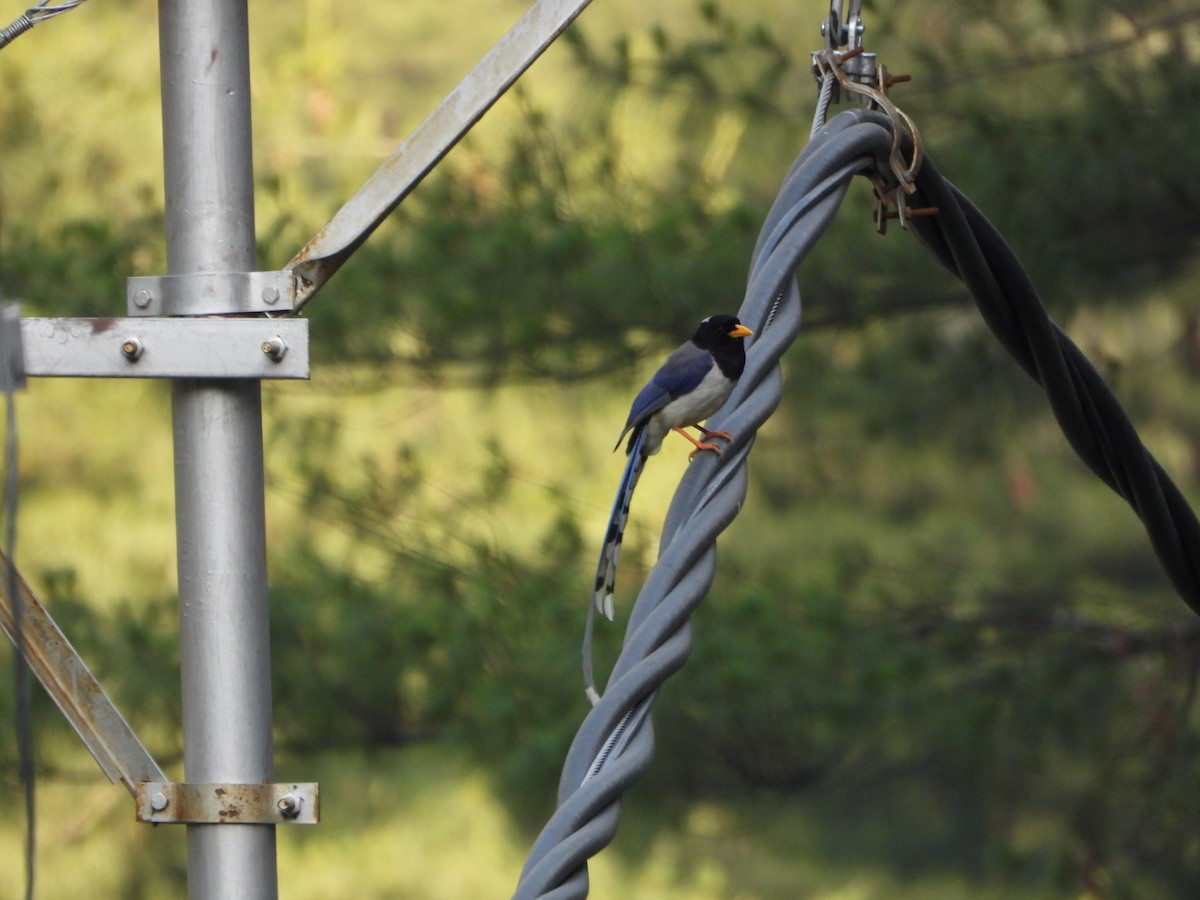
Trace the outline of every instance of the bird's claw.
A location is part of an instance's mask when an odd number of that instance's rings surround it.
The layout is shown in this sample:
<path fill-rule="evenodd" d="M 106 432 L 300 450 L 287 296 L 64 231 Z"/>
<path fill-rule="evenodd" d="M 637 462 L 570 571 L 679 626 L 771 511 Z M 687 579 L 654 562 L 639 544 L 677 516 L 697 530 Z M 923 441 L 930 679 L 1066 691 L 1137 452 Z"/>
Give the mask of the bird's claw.
<path fill-rule="evenodd" d="M 700 431 L 705 441 L 697 441 L 684 432 L 684 436 L 690 439 L 697 446 L 689 455 L 689 461 L 693 460 L 697 454 L 703 451 L 711 451 L 718 456 L 722 456 L 722 449 L 716 444 L 711 442 L 711 439 L 717 439 L 727 442 L 733 442 L 734 436 L 728 432 L 720 430 L 709 430 L 699 425 L 694 425 L 693 427 Z"/>
<path fill-rule="evenodd" d="M 718 456 L 722 456 L 722 450 L 717 444 L 706 442 L 701 442 L 696 444 L 696 449 L 690 452 L 688 458 L 690 463 L 701 451 L 710 451 L 714 453 Z"/>

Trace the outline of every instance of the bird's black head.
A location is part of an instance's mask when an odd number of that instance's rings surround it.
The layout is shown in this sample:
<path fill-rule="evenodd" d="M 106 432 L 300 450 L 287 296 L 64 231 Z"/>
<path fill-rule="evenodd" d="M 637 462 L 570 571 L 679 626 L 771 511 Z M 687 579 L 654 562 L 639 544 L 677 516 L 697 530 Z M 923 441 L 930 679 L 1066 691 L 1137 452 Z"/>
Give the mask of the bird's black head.
<path fill-rule="evenodd" d="M 742 338 L 754 333 L 740 322 L 735 315 L 719 314 L 708 317 L 701 322 L 692 339 L 693 343 L 711 353 L 726 376 L 735 379 L 740 376 L 745 364 L 745 351 Z"/>
<path fill-rule="evenodd" d="M 750 329 L 741 324 L 737 316 L 725 314 L 719 314 L 708 317 L 701 322 L 692 339 L 695 344 L 704 349 L 712 350 L 725 346 L 740 346 L 740 339 L 753 333 Z"/>

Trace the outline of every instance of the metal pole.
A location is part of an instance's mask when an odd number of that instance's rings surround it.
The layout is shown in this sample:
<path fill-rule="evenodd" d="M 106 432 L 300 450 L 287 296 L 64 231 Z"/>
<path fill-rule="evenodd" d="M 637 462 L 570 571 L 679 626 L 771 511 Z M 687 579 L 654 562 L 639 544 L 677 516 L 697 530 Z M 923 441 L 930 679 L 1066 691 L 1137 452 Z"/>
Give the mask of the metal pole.
<path fill-rule="evenodd" d="M 273 780 L 260 382 L 248 380 L 177 380 L 172 385 L 185 777 L 189 783 L 264 784 Z M 245 0 L 159 0 L 168 274 L 254 271 L 255 255 L 247 10 Z M 278 896 L 273 825 L 188 824 L 189 898 L 274 898 Z"/>

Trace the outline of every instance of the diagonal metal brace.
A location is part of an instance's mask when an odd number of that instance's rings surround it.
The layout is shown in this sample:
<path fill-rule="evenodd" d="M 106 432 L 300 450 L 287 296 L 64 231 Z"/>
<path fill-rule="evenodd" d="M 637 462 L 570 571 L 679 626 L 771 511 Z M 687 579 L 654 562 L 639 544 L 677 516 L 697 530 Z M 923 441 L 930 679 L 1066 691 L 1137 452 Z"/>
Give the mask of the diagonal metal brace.
<path fill-rule="evenodd" d="M 295 310 L 299 311 L 404 198 L 588 5 L 591 0 L 538 0 L 391 155 L 287 266 L 298 276 Z"/>
<path fill-rule="evenodd" d="M 45 608 L 38 601 L 18 573 L 15 578 L 21 611 L 22 634 L 25 654 L 29 667 L 96 760 L 111 782 L 121 781 L 131 794 L 135 794 L 138 782 L 165 782 L 166 777 Z M 15 646 L 13 608 L 4 579 L 0 579 L 0 627 Z M 4 554 L 0 552 L 0 568 L 7 562 Z"/>

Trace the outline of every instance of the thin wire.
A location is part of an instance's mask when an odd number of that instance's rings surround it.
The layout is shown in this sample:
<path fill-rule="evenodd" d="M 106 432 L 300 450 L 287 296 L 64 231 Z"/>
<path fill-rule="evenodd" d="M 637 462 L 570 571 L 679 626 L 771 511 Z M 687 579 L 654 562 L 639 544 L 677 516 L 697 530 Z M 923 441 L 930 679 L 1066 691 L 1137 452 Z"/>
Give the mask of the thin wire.
<path fill-rule="evenodd" d="M 834 74 L 830 70 L 822 76 L 818 100 L 810 132 L 810 138 L 816 135 L 826 122 L 829 108 L 831 104 L 836 82 Z"/>
<path fill-rule="evenodd" d="M 36 24 L 72 10 L 82 4 L 86 0 L 67 0 L 63 2 L 51 4 L 49 0 L 42 0 L 24 13 Z"/>
<path fill-rule="evenodd" d="M 11 24 L 0 30 L 0 49 L 4 48 L 19 36 L 32 28 L 34 23 L 27 14 L 22 14 Z"/>
<path fill-rule="evenodd" d="M 33 758 L 33 742 L 30 703 L 30 674 L 26 656 L 23 623 L 23 602 L 19 590 L 15 560 L 18 499 L 18 439 L 13 376 L 5 378 L 6 423 L 5 460 L 5 499 L 6 515 L 5 534 L 7 590 L 12 610 L 15 650 L 15 678 L 14 682 L 19 774 L 23 786 L 26 822 L 25 849 L 26 899 L 33 900 L 36 871 L 36 831 L 35 776 Z"/>
<path fill-rule="evenodd" d="M 0 30 L 0 49 L 4 48 L 19 36 L 32 29 L 34 25 L 55 17 L 71 10 L 82 4 L 86 0 L 66 0 L 62 2 L 51 4 L 49 0 L 42 0 L 34 6 L 28 9 L 11 24 Z"/>

